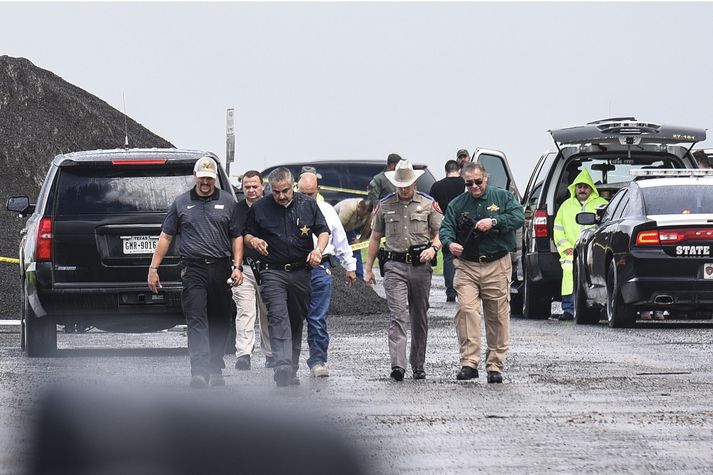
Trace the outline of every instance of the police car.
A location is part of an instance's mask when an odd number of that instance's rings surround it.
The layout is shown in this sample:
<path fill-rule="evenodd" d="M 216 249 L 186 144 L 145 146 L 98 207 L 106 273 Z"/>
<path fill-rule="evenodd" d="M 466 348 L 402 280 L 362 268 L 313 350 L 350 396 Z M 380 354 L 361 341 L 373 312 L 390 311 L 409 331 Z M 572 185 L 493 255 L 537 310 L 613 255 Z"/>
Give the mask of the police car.
<path fill-rule="evenodd" d="M 639 169 L 632 170 L 633 180 L 614 195 L 609 204 L 595 213 L 579 213 L 576 218 L 578 223 L 584 225 L 597 224 L 583 231 L 575 247 L 575 322 L 581 324 L 595 323 L 599 321 L 600 309 L 604 309 L 610 327 L 628 327 L 635 323 L 638 312 L 649 310 L 665 310 L 691 312 L 710 311 L 713 307 L 713 170 Z"/>

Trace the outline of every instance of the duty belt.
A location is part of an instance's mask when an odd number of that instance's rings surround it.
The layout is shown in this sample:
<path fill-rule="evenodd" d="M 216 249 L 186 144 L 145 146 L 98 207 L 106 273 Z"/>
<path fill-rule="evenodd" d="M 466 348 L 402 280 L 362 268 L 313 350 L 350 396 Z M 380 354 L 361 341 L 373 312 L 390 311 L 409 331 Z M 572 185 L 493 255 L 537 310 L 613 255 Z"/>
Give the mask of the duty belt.
<path fill-rule="evenodd" d="M 398 262 L 412 264 L 412 256 L 410 252 L 401 253 L 390 251 L 382 250 L 382 255 L 381 253 L 380 260 L 383 256 L 384 263 L 391 260 Z"/>
<path fill-rule="evenodd" d="M 305 261 L 300 261 L 296 262 L 282 264 L 280 263 L 274 263 L 260 262 L 259 265 L 260 271 L 269 270 L 280 270 L 288 272 L 296 271 L 300 270 L 311 269 L 311 266 Z"/>
<path fill-rule="evenodd" d="M 207 264 L 213 264 L 226 261 L 229 257 L 218 257 L 220 258 L 212 257 L 201 257 L 197 258 L 193 257 L 182 257 L 180 260 L 192 263 Z"/>
<path fill-rule="evenodd" d="M 467 257 L 463 255 L 459 257 L 469 262 L 487 263 L 495 261 L 501 258 L 510 253 L 507 251 L 502 251 L 496 254 L 488 255 L 482 255 L 475 257 Z"/>

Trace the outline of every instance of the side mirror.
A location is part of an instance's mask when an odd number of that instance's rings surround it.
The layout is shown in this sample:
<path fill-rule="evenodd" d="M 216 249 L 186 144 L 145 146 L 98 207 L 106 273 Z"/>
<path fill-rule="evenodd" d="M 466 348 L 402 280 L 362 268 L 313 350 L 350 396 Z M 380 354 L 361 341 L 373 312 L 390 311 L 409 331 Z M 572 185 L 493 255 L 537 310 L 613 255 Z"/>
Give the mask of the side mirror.
<path fill-rule="evenodd" d="M 19 213 L 23 217 L 33 212 L 35 207 L 30 202 L 29 197 L 25 196 L 16 196 L 7 198 L 6 209 L 10 211 Z"/>
<path fill-rule="evenodd" d="M 591 225 L 596 224 L 597 220 L 596 214 L 591 212 L 581 212 L 576 215 L 576 223 L 583 225 Z"/>

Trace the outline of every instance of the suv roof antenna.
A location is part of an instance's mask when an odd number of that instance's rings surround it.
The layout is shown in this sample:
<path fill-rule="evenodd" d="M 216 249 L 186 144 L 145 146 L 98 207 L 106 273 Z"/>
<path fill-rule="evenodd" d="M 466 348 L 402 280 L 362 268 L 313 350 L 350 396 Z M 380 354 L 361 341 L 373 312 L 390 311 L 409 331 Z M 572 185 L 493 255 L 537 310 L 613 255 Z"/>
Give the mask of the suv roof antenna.
<path fill-rule="evenodd" d="M 126 107 L 125 98 L 125 94 L 126 93 L 122 92 L 123 101 L 125 129 L 125 141 L 124 145 L 125 149 L 129 149 L 128 128 L 127 122 Z"/>

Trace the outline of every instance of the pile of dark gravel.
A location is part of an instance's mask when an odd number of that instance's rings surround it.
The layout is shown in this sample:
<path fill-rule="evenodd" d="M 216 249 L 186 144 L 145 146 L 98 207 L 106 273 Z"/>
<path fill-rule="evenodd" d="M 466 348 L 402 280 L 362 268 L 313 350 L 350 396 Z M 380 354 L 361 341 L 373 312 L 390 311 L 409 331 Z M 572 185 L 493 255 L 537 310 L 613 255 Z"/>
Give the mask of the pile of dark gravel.
<path fill-rule="evenodd" d="M 0 213 L 0 257 L 16 258 L 18 254 L 19 232 L 24 222 L 15 215 L 4 210 L 6 198 L 13 195 L 28 195 L 34 201 L 53 157 L 60 153 L 85 150 L 120 148 L 124 146 L 125 128 L 125 115 L 102 100 L 71 84 L 49 71 L 37 67 L 26 59 L 0 56 L 0 197 L 3 209 Z M 19 319 L 19 292 L 18 265 L 0 262 L 0 319 Z M 174 147 L 171 143 L 156 135 L 128 117 L 126 121 L 130 147 Z"/>
<path fill-rule="evenodd" d="M 385 299 L 381 298 L 378 294 L 363 281 L 358 279 L 356 283 L 351 287 L 346 284 L 346 271 L 340 266 L 332 269 L 333 281 L 333 288 L 332 299 L 330 304 L 329 315 L 361 315 L 384 314 L 388 313 L 388 308 Z"/>

